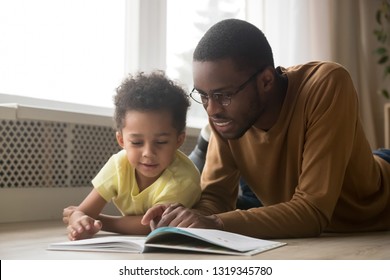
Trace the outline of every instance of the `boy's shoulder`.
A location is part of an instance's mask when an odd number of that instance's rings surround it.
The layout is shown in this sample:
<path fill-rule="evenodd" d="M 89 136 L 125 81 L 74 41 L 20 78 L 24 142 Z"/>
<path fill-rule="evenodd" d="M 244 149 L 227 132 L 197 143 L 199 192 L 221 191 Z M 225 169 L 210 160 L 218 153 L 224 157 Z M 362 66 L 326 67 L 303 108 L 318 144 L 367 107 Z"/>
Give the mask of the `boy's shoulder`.
<path fill-rule="evenodd" d="M 168 168 L 174 173 L 188 173 L 189 176 L 199 176 L 199 172 L 196 166 L 195 165 L 188 156 L 178 149 L 175 154 L 175 158 L 172 163 Z"/>
<path fill-rule="evenodd" d="M 119 151 L 111 156 L 107 163 L 108 164 L 112 165 L 119 169 L 124 169 L 131 168 L 131 166 L 129 162 L 127 157 L 126 150 L 123 149 Z"/>
<path fill-rule="evenodd" d="M 111 160 L 113 160 L 119 162 L 123 161 L 127 161 L 127 155 L 125 150 L 123 149 L 119 151 L 111 156 Z"/>

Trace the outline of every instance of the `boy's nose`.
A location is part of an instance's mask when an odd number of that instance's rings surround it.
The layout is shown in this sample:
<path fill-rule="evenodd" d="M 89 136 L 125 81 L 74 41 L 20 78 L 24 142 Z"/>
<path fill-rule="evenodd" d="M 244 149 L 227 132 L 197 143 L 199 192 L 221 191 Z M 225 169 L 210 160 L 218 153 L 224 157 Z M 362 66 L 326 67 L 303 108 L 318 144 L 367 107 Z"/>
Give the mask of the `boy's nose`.
<path fill-rule="evenodd" d="M 154 148 L 152 144 L 146 144 L 143 150 L 143 157 L 149 157 L 153 156 L 155 152 L 154 153 Z"/>

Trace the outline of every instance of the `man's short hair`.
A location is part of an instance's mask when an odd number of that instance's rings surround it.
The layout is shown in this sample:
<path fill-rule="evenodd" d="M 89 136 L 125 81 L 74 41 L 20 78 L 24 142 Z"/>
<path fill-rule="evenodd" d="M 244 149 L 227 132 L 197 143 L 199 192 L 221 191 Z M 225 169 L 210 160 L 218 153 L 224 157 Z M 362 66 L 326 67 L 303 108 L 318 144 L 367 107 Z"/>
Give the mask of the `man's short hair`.
<path fill-rule="evenodd" d="M 271 47 L 263 32 L 255 26 L 245 21 L 237 19 L 227 19 L 219 22 L 212 26 L 204 35 L 199 42 L 194 52 L 193 57 L 193 61 L 213 61 L 230 58 L 233 60 L 237 67 L 242 68 L 246 68 L 250 67 L 255 69 L 259 69 L 268 66 L 274 67 L 274 61 Z"/>

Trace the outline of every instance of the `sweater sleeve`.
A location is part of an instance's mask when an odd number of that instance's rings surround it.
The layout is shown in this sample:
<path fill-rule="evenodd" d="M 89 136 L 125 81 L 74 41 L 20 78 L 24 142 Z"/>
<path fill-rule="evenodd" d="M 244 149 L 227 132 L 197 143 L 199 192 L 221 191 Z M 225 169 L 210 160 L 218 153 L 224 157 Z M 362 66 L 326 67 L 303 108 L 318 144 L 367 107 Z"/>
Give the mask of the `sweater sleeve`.
<path fill-rule="evenodd" d="M 211 123 L 209 124 L 213 131 L 209 141 L 208 150 L 206 157 L 206 162 L 201 177 L 202 196 L 195 208 L 204 214 L 208 215 L 212 214 L 225 212 L 234 210 L 238 194 L 238 189 L 240 173 L 236 165 L 233 157 L 230 151 L 228 143 L 224 140 L 215 132 Z"/>

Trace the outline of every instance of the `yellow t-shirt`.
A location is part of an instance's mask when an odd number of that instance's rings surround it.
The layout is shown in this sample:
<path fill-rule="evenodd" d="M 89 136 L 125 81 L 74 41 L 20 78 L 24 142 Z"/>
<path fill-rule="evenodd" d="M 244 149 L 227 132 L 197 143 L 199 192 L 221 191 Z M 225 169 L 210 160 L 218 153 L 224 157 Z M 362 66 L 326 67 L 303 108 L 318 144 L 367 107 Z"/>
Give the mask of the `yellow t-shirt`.
<path fill-rule="evenodd" d="M 92 181 L 93 185 L 101 196 L 108 202 L 112 200 L 120 212 L 124 215 L 142 215 L 152 206 L 158 204 L 178 202 L 187 207 L 191 207 L 197 202 L 200 197 L 201 190 L 200 185 L 200 175 L 198 170 L 189 158 L 180 151 L 176 152 L 175 158 L 171 164 L 153 184 L 141 192 L 139 192 L 139 188 L 136 180 L 134 167 L 127 161 L 125 149 L 112 156 Z"/>

